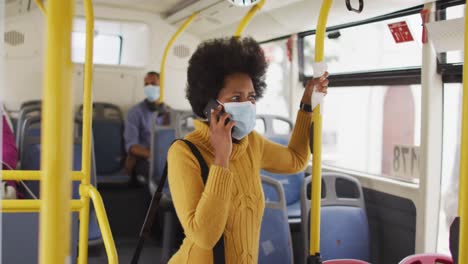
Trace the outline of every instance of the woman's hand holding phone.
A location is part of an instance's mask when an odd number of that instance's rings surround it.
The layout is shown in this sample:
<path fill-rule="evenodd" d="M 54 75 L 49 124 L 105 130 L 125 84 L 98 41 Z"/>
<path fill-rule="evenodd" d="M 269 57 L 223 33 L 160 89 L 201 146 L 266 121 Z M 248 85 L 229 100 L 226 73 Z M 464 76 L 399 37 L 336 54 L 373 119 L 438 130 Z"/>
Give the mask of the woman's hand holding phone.
<path fill-rule="evenodd" d="M 232 150 L 232 139 L 231 132 L 236 123 L 234 122 L 229 114 L 223 111 L 223 107 L 219 104 L 216 108 L 211 110 L 210 117 L 210 124 L 211 144 L 214 150 L 214 165 L 215 165 L 227 168 L 229 167 L 229 161 Z"/>

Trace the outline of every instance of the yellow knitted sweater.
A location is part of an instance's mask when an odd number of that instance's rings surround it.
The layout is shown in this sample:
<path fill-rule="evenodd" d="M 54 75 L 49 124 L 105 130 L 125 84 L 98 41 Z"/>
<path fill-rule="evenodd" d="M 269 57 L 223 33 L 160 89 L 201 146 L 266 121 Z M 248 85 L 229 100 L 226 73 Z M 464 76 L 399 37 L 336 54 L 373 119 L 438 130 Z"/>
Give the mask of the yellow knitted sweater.
<path fill-rule="evenodd" d="M 202 180 L 199 163 L 185 143 L 179 141 L 173 144 L 168 153 L 168 179 L 172 197 L 178 217 L 182 225 L 186 236 L 181 247 L 168 263 L 173 264 L 184 264 L 188 263 L 203 264 L 213 263 L 213 256 L 212 249 L 224 232 L 224 240 L 226 264 L 249 264 L 258 262 L 258 253 L 261 221 L 265 204 L 260 175 L 260 170 L 264 169 L 276 173 L 293 173 L 303 170 L 310 160 L 309 141 L 309 131 L 312 120 L 312 114 L 299 111 L 291 139 L 288 148 L 272 142 L 255 132 L 249 134 L 237 144 L 233 144 L 233 149 L 230 160 L 229 169 L 213 165 L 214 153 L 210 143 L 210 134 L 208 125 L 199 121 L 195 121 L 195 131 L 187 135 L 186 139 L 196 145 L 210 168 L 208 179 L 205 187 Z"/>

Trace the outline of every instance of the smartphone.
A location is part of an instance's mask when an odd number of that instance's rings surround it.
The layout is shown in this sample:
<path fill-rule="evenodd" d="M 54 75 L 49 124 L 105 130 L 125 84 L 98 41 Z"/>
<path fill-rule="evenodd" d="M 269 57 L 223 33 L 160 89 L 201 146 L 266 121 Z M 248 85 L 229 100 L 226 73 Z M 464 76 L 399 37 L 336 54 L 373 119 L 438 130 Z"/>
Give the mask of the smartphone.
<path fill-rule="evenodd" d="M 211 109 L 216 110 L 217 108 L 220 104 L 217 100 L 213 99 L 211 99 L 208 103 L 203 112 L 207 118 L 209 123 L 211 122 Z M 223 108 L 220 113 L 217 117 L 219 121 L 221 114 L 225 113 L 224 108 Z M 229 120 L 231 119 L 227 118 L 225 124 L 226 125 L 231 121 Z"/>

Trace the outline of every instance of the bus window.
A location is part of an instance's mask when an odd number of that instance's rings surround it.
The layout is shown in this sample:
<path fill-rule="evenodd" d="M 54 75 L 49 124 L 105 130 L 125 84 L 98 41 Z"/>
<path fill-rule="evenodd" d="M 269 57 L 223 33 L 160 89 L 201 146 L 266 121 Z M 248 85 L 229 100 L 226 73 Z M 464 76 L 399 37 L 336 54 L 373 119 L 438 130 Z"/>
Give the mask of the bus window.
<path fill-rule="evenodd" d="M 447 20 L 451 19 L 455 19 L 464 17 L 464 15 L 465 5 L 459 5 L 455 6 L 449 7 L 446 10 L 446 18 Z M 448 51 L 450 52 L 446 52 L 446 59 L 447 63 L 462 63 L 463 61 L 463 51 Z"/>
<path fill-rule="evenodd" d="M 94 43 L 94 47 L 96 51 L 94 54 L 94 63 L 99 64 L 103 64 L 116 65 L 120 64 L 121 44 L 122 40 L 119 36 L 99 34 L 95 36 Z M 84 32 L 72 32 L 72 41 L 73 45 L 72 52 L 72 61 L 76 63 L 84 63 L 85 55 L 85 47 L 86 37 Z"/>
<path fill-rule="evenodd" d="M 94 53 L 93 55 L 94 63 L 104 65 L 120 65 L 136 67 L 141 67 L 148 64 L 149 43 L 151 35 L 147 24 L 139 22 L 134 22 L 107 20 L 102 20 L 96 19 L 95 24 Z M 72 44 L 72 61 L 75 63 L 84 63 L 85 53 L 85 42 L 86 38 L 85 34 L 86 24 L 84 18 L 76 18 L 73 23 Z"/>
<path fill-rule="evenodd" d="M 264 114 L 281 116 L 288 118 L 291 116 L 289 104 L 290 100 L 289 91 L 290 61 L 287 55 L 287 39 L 266 43 L 261 45 L 265 53 L 265 56 L 269 64 L 266 75 L 267 90 L 265 90 L 263 98 L 257 103 L 257 114 Z"/>
<path fill-rule="evenodd" d="M 461 123 L 462 95 L 462 83 L 445 83 L 444 85 L 443 142 L 442 178 L 441 181 L 441 200 L 438 242 L 438 252 L 449 254 L 449 228 L 454 218 L 458 215 L 457 211 L 458 207 L 458 186 L 460 157 Z"/>
<path fill-rule="evenodd" d="M 329 33 L 325 41 L 325 61 L 328 65 L 329 72 L 335 74 L 395 69 L 396 68 L 420 67 L 422 59 L 421 54 L 422 47 L 420 41 L 421 31 L 421 18 L 419 14 L 413 15 L 357 26 L 341 29 L 338 31 Z M 309 35 L 304 38 L 303 49 L 304 47 L 304 76 L 310 76 L 313 74 L 312 64 L 313 60 L 315 43 L 315 35 Z M 392 36 L 388 24 L 405 21 L 414 40 L 408 42 L 396 43 Z"/>
<path fill-rule="evenodd" d="M 412 166 L 411 147 L 418 147 L 420 143 L 421 97 L 421 85 L 408 85 L 396 86 L 371 86 L 349 87 L 329 89 L 327 98 L 324 102 L 323 111 L 323 164 L 385 177 L 397 178 L 404 181 L 417 182 L 418 175 L 417 171 L 416 156 Z M 397 160 L 401 166 L 395 170 L 395 148 L 402 146 L 409 148 L 405 159 Z"/>

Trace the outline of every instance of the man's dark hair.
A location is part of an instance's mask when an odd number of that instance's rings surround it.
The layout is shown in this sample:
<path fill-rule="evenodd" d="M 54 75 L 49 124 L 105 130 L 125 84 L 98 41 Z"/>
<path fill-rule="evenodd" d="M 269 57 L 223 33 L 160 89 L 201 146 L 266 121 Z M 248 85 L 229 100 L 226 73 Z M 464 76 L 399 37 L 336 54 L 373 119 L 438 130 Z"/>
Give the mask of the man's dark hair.
<path fill-rule="evenodd" d="M 151 71 L 147 72 L 146 76 L 153 75 L 158 76 L 156 77 L 160 78 L 160 74 L 158 72 L 154 71 Z"/>

